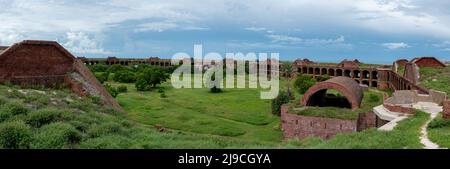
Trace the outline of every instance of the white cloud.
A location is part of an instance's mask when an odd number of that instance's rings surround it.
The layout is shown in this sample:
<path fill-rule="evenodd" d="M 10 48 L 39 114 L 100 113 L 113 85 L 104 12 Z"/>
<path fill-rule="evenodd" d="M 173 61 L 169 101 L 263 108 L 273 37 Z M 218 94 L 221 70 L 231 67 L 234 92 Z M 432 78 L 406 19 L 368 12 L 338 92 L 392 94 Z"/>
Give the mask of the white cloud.
<path fill-rule="evenodd" d="M 167 22 L 149 22 L 151 23 L 146 23 L 138 25 L 137 24 L 137 29 L 136 27 L 135 32 L 144 32 L 148 31 L 159 32 L 163 32 L 167 30 L 176 30 L 174 29 L 181 30 L 185 30 L 198 31 L 209 30 L 209 28 L 196 26 L 189 25 L 183 26 L 179 24 L 175 23 Z"/>
<path fill-rule="evenodd" d="M 266 31 L 267 29 L 263 27 L 248 27 L 244 29 L 250 31 L 259 32 Z"/>
<path fill-rule="evenodd" d="M 345 41 L 345 37 L 343 36 L 341 36 L 335 39 L 317 39 L 319 38 L 311 39 L 305 39 L 297 37 L 284 35 L 267 35 L 267 37 L 271 39 L 275 44 L 277 42 L 294 44 L 313 45 L 322 45 L 337 44 L 344 43 Z"/>
<path fill-rule="evenodd" d="M 111 52 L 104 50 L 95 40 L 91 38 L 86 34 L 82 32 L 67 32 L 65 37 L 62 43 L 62 45 L 66 48 L 71 52 L 79 54 L 110 54 Z"/>
<path fill-rule="evenodd" d="M 411 46 L 403 42 L 398 42 L 400 43 L 383 43 L 382 46 L 391 50 L 399 49 L 404 48 L 410 48 Z"/>

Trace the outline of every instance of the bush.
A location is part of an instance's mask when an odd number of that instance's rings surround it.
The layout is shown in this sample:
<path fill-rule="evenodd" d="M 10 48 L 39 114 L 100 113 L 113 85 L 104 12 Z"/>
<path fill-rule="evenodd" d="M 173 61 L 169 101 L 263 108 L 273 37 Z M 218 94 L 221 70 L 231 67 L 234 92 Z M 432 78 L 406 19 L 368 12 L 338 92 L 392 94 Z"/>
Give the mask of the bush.
<path fill-rule="evenodd" d="M 104 73 L 96 74 L 95 73 L 96 78 L 103 84 L 103 83 L 108 81 L 110 73 L 108 72 L 102 72 Z"/>
<path fill-rule="evenodd" d="M 284 104 L 288 103 L 290 99 L 287 93 L 288 92 L 281 91 L 278 96 L 274 99 L 273 99 L 271 104 L 272 106 L 272 114 L 279 116 L 281 113 L 281 106 Z"/>
<path fill-rule="evenodd" d="M 126 83 L 134 83 L 136 80 L 135 74 L 132 72 L 126 70 L 122 70 L 117 72 L 116 72 L 113 77 L 113 80 L 117 82 Z"/>
<path fill-rule="evenodd" d="M 58 122 L 43 126 L 35 136 L 34 141 L 31 145 L 32 148 L 40 148 L 38 149 L 47 148 L 56 149 L 67 148 L 71 148 L 71 145 L 80 141 L 81 139 L 81 135 L 72 125 Z"/>
<path fill-rule="evenodd" d="M 30 143 L 32 139 L 32 132 L 29 126 L 22 122 L 16 121 L 14 122 L 8 122 L 0 124 L 0 148 L 7 149 L 20 149 L 29 148 Z"/>
<path fill-rule="evenodd" d="M 316 81 L 319 82 L 325 81 L 330 79 L 330 76 L 328 75 L 321 75 L 323 76 L 318 76 L 316 77 Z"/>
<path fill-rule="evenodd" d="M 86 133 L 90 136 L 88 137 L 97 137 L 107 135 L 114 134 L 118 133 L 122 131 L 122 127 L 120 124 L 112 122 L 107 122 L 109 123 L 106 123 L 98 125 L 93 125 L 88 129 Z"/>
<path fill-rule="evenodd" d="M 431 122 L 430 123 L 428 127 L 431 128 L 441 128 L 445 127 L 450 126 L 450 120 L 448 120 L 441 118 L 437 118 Z"/>
<path fill-rule="evenodd" d="M 116 88 L 113 87 L 109 84 L 104 84 L 104 86 L 110 95 L 115 98 L 119 93 Z"/>
<path fill-rule="evenodd" d="M 165 92 L 161 92 L 163 93 L 160 93 L 160 97 L 163 98 L 167 98 L 167 94 L 166 96 Z"/>
<path fill-rule="evenodd" d="M 373 94 L 369 94 L 369 97 L 368 101 L 372 103 L 375 103 L 380 101 L 380 99 L 377 95 Z"/>
<path fill-rule="evenodd" d="M 309 76 L 298 76 L 295 81 L 294 84 L 294 86 L 300 94 L 303 94 L 311 87 L 316 83 L 316 80 Z"/>
<path fill-rule="evenodd" d="M 29 109 L 25 107 L 22 103 L 16 102 L 11 102 L 4 105 L 3 106 L 1 110 L 0 108 L 0 121 L 4 121 L 13 116 L 20 115 L 24 115 L 28 113 L 29 111 Z"/>
<path fill-rule="evenodd" d="M 26 123 L 34 127 L 38 128 L 42 126 L 50 123 L 55 121 L 59 118 L 60 114 L 60 113 L 58 110 L 54 109 L 40 109 L 42 110 L 35 111 L 29 114 L 26 120 Z"/>
<path fill-rule="evenodd" d="M 104 64 L 94 64 L 96 65 L 89 66 L 89 67 L 92 72 L 106 72 L 108 70 L 108 66 Z"/>
<path fill-rule="evenodd" d="M 128 70 L 125 66 L 118 64 L 117 64 L 110 66 L 107 70 L 107 72 L 111 73 L 115 73 L 120 71 L 124 71 Z"/>
<path fill-rule="evenodd" d="M 211 89 L 210 87 L 210 92 L 214 93 L 218 93 L 222 92 L 221 88 L 219 88 L 215 86 L 214 85 Z"/>
<path fill-rule="evenodd" d="M 125 93 L 129 90 L 127 90 L 127 86 L 123 85 L 121 85 L 117 87 L 117 91 L 120 93 Z"/>
<path fill-rule="evenodd" d="M 136 89 L 139 91 L 145 91 L 150 90 L 150 89 L 155 87 L 165 81 L 168 77 L 160 68 L 154 68 L 151 67 L 147 68 L 138 75 L 135 83 Z"/>

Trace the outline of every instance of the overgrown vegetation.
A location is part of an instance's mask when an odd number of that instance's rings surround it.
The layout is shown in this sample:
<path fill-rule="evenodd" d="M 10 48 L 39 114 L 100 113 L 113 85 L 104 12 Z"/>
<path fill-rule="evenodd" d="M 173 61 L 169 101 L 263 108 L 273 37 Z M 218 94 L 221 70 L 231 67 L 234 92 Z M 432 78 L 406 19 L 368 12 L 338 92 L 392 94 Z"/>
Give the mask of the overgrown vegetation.
<path fill-rule="evenodd" d="M 272 110 L 272 114 L 279 116 L 280 116 L 281 112 L 281 106 L 284 104 L 289 103 L 290 99 L 290 98 L 287 92 L 281 91 L 280 91 L 279 95 L 274 99 L 272 101 L 271 106 Z"/>
<path fill-rule="evenodd" d="M 442 113 L 431 122 L 430 123 L 428 127 L 428 135 L 430 139 L 431 140 L 436 143 L 441 147 L 448 148 L 450 148 L 450 120 L 443 119 L 442 117 Z"/>
<path fill-rule="evenodd" d="M 316 79 L 312 78 L 311 76 L 301 75 L 295 79 L 294 86 L 294 88 L 301 94 L 303 94 L 311 87 L 317 82 Z"/>
<path fill-rule="evenodd" d="M 427 88 L 441 91 L 446 92 L 450 97 L 450 66 L 448 66 L 444 68 L 431 68 L 423 67 L 425 68 L 420 68 L 420 74 L 419 85 L 423 86 Z"/>

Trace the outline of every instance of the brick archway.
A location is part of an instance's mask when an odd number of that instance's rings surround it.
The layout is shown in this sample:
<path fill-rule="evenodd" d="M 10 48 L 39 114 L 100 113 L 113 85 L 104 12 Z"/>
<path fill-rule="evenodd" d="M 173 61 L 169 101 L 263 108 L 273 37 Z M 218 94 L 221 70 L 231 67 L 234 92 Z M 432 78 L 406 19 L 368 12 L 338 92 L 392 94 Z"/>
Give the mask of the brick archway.
<path fill-rule="evenodd" d="M 350 105 L 352 109 L 359 108 L 363 97 L 363 91 L 361 87 L 353 79 L 346 77 L 335 77 L 323 82 L 318 83 L 310 88 L 308 90 L 304 95 L 301 100 L 301 105 L 306 106 L 310 106 L 317 102 L 317 99 L 322 99 L 319 97 L 325 97 L 326 91 L 329 89 L 334 89 L 340 92 L 346 98 Z"/>

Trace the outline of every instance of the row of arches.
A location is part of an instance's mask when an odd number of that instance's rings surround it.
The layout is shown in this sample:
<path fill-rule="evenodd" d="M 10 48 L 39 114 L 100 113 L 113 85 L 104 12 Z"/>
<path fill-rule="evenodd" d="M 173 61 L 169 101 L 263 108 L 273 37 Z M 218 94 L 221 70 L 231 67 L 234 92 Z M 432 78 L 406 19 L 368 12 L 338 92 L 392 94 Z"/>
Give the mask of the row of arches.
<path fill-rule="evenodd" d="M 372 70 L 356 69 L 352 69 L 330 68 L 308 67 L 300 67 L 302 68 L 298 68 L 297 72 L 304 74 L 316 76 L 320 76 L 327 75 L 331 77 L 336 77 L 343 76 L 348 77 L 353 79 L 359 84 L 368 85 L 366 86 L 374 87 L 378 87 L 378 81 L 379 77 L 378 71 Z"/>
<path fill-rule="evenodd" d="M 107 61 L 102 63 L 109 65 L 113 65 L 118 64 L 122 65 L 139 64 L 149 64 L 153 66 L 157 66 L 166 67 L 172 66 L 171 62 L 156 62 L 138 61 Z M 84 64 L 87 65 L 94 65 L 99 64 L 102 62 L 98 61 L 84 61 Z"/>

